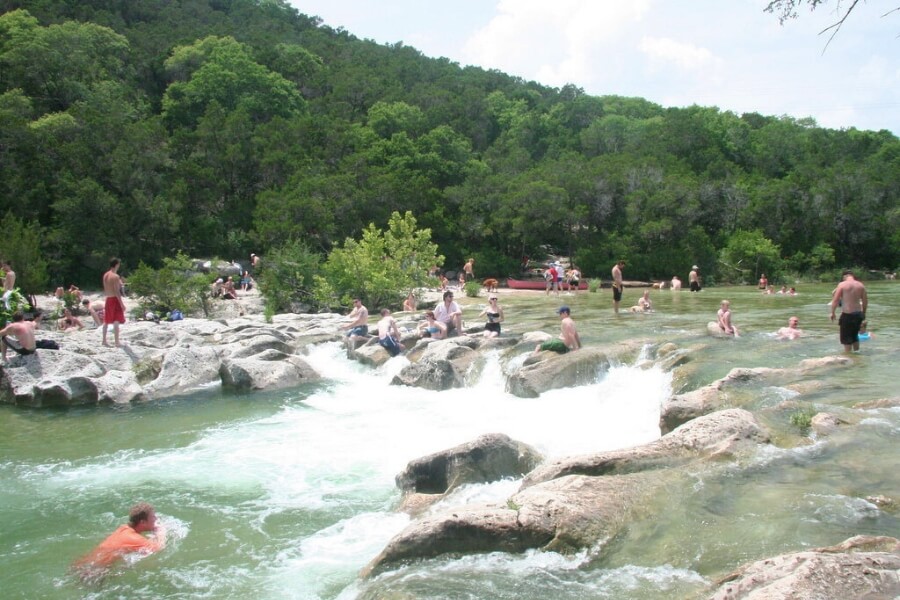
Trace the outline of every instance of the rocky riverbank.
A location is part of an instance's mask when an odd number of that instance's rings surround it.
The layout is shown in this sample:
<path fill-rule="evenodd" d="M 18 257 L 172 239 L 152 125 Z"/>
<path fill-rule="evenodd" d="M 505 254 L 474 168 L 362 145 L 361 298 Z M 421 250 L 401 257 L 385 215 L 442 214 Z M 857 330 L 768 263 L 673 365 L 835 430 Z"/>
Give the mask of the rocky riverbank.
<path fill-rule="evenodd" d="M 665 494 L 671 484 L 690 479 L 699 471 L 741 470 L 748 456 L 775 445 L 763 414 L 736 405 L 757 386 L 777 384 L 800 390 L 814 389 L 820 370 L 848 366 L 847 357 L 825 357 L 778 369 L 735 369 L 715 382 L 674 395 L 661 407 L 661 439 L 639 447 L 546 461 L 533 447 L 498 433 L 413 461 L 396 477 L 402 500 L 397 509 L 413 515 L 413 520 L 368 566 L 363 575 L 376 574 L 403 562 L 441 555 L 539 549 L 567 553 L 589 550 L 603 556 L 605 542 L 625 532 L 631 523 L 654 518 L 653 499 Z M 135 321 L 122 326 L 120 348 L 103 348 L 97 328 L 63 332 L 43 329 L 39 336 L 58 341 L 60 348 L 25 357 L 13 356 L 0 372 L 0 400 L 21 406 L 50 407 L 137 402 L 185 394 L 210 385 L 247 391 L 296 386 L 322 378 L 303 358 L 309 345 L 324 342 L 346 343 L 340 326 L 347 320 L 339 314 L 278 315 L 266 323 L 257 296 L 243 295 L 239 302 L 220 301 L 214 318 L 171 322 Z M 715 598 L 786 597 L 894 597 L 900 589 L 897 567 L 900 562 L 900 542 L 892 538 L 856 537 L 832 547 L 808 549 L 751 563 L 710 583 L 709 595 Z M 437 341 L 415 337 L 419 313 L 397 313 L 408 362 L 391 383 L 437 390 L 465 386 L 487 351 L 520 356 L 551 335 L 538 331 L 489 339 L 474 334 Z M 691 368 L 691 349 L 635 340 L 562 355 L 543 353 L 527 357 L 506 379 L 509 393 L 531 398 L 549 390 L 590 382 L 616 362 L 633 363 L 636 357 L 676 372 Z M 427 510 L 462 485 L 521 477 L 521 487 L 503 503 Z M 813 435 L 822 437 L 857 424 L 852 412 L 873 408 L 862 406 L 845 409 L 840 415 L 820 414 L 813 418 Z M 390 357 L 372 338 L 366 343 L 346 347 L 349 357 L 376 368 Z M 865 498 L 883 510 L 896 510 L 895 498 Z M 818 577 L 811 569 L 837 573 L 835 577 Z M 877 406 L 896 406 L 896 400 L 886 399 Z"/>

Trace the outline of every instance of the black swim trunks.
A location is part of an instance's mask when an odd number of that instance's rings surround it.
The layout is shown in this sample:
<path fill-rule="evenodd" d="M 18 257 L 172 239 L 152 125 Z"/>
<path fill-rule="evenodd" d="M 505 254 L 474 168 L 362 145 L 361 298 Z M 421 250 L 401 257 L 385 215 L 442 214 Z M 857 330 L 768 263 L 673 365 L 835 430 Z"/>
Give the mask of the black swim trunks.
<path fill-rule="evenodd" d="M 860 310 L 859 312 L 847 313 L 842 312 L 839 318 L 840 334 L 840 342 L 844 345 L 851 345 L 859 342 L 859 331 L 865 316 Z"/>
<path fill-rule="evenodd" d="M 18 354 L 24 356 L 31 355 L 35 353 L 37 349 L 27 349 L 21 346 L 18 342 L 10 340 L 9 338 L 5 336 L 2 338 L 7 347 L 11 349 Z"/>
<path fill-rule="evenodd" d="M 693 292 L 699 292 L 701 289 L 700 283 L 696 281 L 692 281 L 691 283 L 690 281 L 690 291 Z"/>
<path fill-rule="evenodd" d="M 622 288 L 614 285 L 612 289 L 613 293 L 613 299 L 617 302 L 621 300 L 622 296 Z"/>

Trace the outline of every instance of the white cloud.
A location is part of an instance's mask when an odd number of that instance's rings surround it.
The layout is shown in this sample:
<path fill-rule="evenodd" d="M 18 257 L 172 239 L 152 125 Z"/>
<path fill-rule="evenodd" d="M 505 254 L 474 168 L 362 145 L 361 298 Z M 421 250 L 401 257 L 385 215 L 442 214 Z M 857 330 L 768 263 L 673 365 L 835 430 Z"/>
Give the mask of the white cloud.
<path fill-rule="evenodd" d="M 634 23 L 641 20 L 649 8 L 649 0 L 634 0 L 627 2 L 612 0 L 561 0 L 551 3 L 541 0 L 500 0 L 497 5 L 496 14 L 487 25 L 475 32 L 464 45 L 463 53 L 469 63 L 485 65 L 528 78 L 534 78 L 548 85 L 583 82 L 590 79 L 598 64 L 602 64 L 604 52 L 615 51 L 615 44 Z"/>
<path fill-rule="evenodd" d="M 637 48 L 654 63 L 660 63 L 664 66 L 674 65 L 682 69 L 694 71 L 720 66 L 723 61 L 715 57 L 708 49 L 688 43 L 683 43 L 667 38 L 643 37 Z"/>

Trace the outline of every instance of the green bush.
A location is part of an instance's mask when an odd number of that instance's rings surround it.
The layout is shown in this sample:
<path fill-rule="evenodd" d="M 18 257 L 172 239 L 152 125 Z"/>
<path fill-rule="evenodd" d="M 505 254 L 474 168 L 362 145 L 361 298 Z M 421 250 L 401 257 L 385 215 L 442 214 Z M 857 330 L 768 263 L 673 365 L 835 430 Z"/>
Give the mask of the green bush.
<path fill-rule="evenodd" d="M 377 229 L 373 223 L 363 230 L 360 240 L 346 239 L 343 246 L 332 250 L 323 268 L 324 277 L 317 277 L 317 301 L 347 305 L 354 298 L 359 298 L 369 307 L 384 307 L 397 305 L 410 289 L 421 287 L 428 281 L 427 270 L 433 265 L 442 265 L 445 257 L 437 254 L 437 245 L 431 242 L 431 229 L 417 229 L 417 221 L 410 211 L 401 216 L 396 210 L 389 219 L 387 230 Z"/>
<path fill-rule="evenodd" d="M 267 315 L 270 308 L 272 313 L 289 311 L 294 303 L 303 303 L 315 308 L 320 305 L 315 293 L 315 277 L 323 260 L 322 256 L 314 252 L 301 240 L 294 240 L 268 252 L 256 279 L 261 293 L 265 299 Z"/>
<path fill-rule="evenodd" d="M 601 287 L 602 282 L 600 278 L 593 278 L 588 280 L 588 291 L 595 293 L 599 291 Z"/>
<path fill-rule="evenodd" d="M 791 413 L 790 420 L 791 425 L 799 429 L 803 432 L 808 431 L 811 425 L 811 421 L 816 412 L 811 409 L 805 408 Z"/>
<path fill-rule="evenodd" d="M 482 286 L 479 282 L 475 281 L 470 281 L 464 284 L 464 291 L 467 297 L 471 297 L 473 298 L 478 297 Z"/>
<path fill-rule="evenodd" d="M 139 266 L 127 279 L 128 290 L 140 298 L 138 315 L 150 311 L 162 316 L 174 309 L 179 309 L 186 315 L 195 315 L 201 312 L 205 315 L 209 315 L 210 284 L 207 276 L 192 270 L 192 260 L 181 252 L 173 258 L 163 259 L 163 266 L 159 269 L 153 269 L 142 262 Z"/>
<path fill-rule="evenodd" d="M 17 311 L 25 311 L 29 309 L 30 305 L 28 301 L 19 290 L 19 288 L 14 288 L 11 292 L 6 302 L 0 302 L 0 328 L 5 327 L 7 323 L 11 321 L 12 314 Z"/>

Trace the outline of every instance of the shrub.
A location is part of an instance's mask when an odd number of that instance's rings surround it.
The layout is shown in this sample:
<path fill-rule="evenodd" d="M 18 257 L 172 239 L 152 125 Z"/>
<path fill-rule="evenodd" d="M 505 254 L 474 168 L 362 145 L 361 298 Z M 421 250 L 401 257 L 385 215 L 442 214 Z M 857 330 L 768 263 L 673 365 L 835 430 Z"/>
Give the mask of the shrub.
<path fill-rule="evenodd" d="M 588 287 L 589 291 L 594 293 L 598 292 L 601 287 L 601 280 L 598 278 L 593 278 L 588 280 Z"/>
<path fill-rule="evenodd" d="M 162 268 L 156 270 L 143 263 L 129 276 L 127 282 L 129 290 L 139 297 L 139 315 L 149 311 L 163 315 L 176 308 L 186 315 L 198 314 L 201 310 L 205 316 L 209 314 L 210 287 L 207 276 L 192 270 L 192 260 L 180 251 L 176 257 L 164 259 Z"/>
<path fill-rule="evenodd" d="M 464 284 L 464 291 L 467 297 L 471 297 L 473 298 L 478 297 L 482 286 L 479 282 L 475 281 L 470 281 Z"/>
<path fill-rule="evenodd" d="M 444 257 L 437 254 L 437 245 L 431 242 L 431 229 L 416 229 L 417 221 L 410 211 L 401 216 L 396 210 L 390 218 L 387 231 L 377 229 L 373 223 L 363 230 L 361 240 L 346 239 L 343 246 L 332 250 L 324 266 L 324 277 L 317 277 L 317 297 L 320 302 L 338 302 L 342 305 L 348 304 L 352 298 L 359 298 L 369 306 L 388 306 L 397 304 L 409 289 L 420 287 L 428 281 L 427 270 L 433 265 L 443 265 Z"/>
<path fill-rule="evenodd" d="M 301 240 L 293 240 L 266 253 L 266 260 L 262 263 L 261 270 L 256 276 L 259 289 L 266 301 L 266 313 L 271 309 L 272 315 L 280 311 L 289 311 L 294 303 L 301 303 L 318 306 L 319 302 L 315 295 L 315 276 L 322 261 L 322 256 L 314 252 Z"/>
<path fill-rule="evenodd" d="M 791 425 L 798 428 L 803 432 L 808 431 L 811 425 L 811 421 L 815 413 L 812 409 L 805 408 L 791 413 L 790 420 Z"/>

